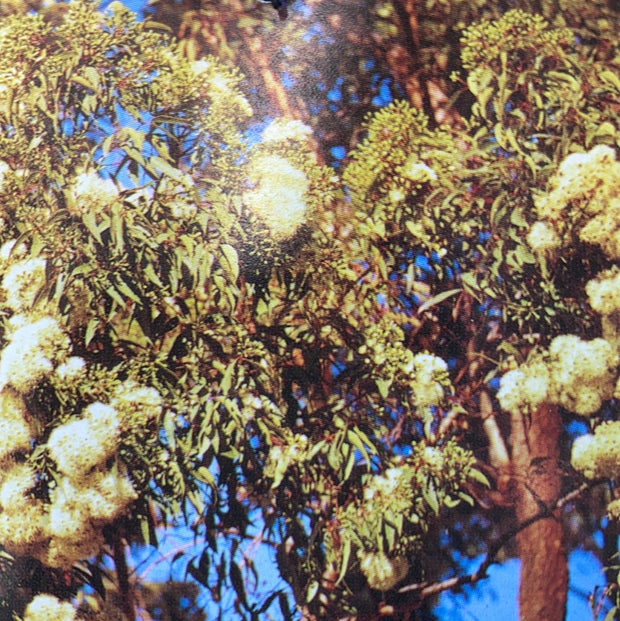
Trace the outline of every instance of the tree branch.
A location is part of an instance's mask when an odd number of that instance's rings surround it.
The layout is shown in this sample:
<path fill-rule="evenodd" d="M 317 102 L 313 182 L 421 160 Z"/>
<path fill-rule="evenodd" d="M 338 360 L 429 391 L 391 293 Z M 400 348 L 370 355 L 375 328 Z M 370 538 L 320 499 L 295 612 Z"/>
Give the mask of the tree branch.
<path fill-rule="evenodd" d="M 472 584 L 486 577 L 488 568 L 495 563 L 495 559 L 500 550 L 514 537 L 532 524 L 544 518 L 552 517 L 555 510 L 563 508 L 567 504 L 578 497 L 585 491 L 603 482 L 602 479 L 583 483 L 578 487 L 557 500 L 549 506 L 544 507 L 537 513 L 503 534 L 492 544 L 480 566 L 475 572 L 462 576 L 456 576 L 440 582 L 436 582 L 428 585 L 420 584 L 407 585 L 398 590 L 398 594 L 413 593 L 420 600 L 463 585 Z"/>

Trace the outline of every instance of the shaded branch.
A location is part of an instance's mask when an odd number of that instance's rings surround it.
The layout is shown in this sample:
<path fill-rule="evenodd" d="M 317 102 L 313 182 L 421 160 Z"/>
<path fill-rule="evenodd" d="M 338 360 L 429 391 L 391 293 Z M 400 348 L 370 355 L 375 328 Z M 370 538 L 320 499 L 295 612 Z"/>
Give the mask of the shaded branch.
<path fill-rule="evenodd" d="M 502 548 L 514 537 L 537 521 L 553 516 L 554 511 L 562 508 L 570 502 L 577 498 L 585 491 L 605 481 L 603 478 L 598 480 L 585 482 L 575 489 L 558 499 L 549 506 L 545 506 L 537 513 L 507 531 L 492 544 L 480 566 L 475 572 L 462 576 L 457 576 L 441 581 L 433 583 L 417 583 L 404 586 L 397 590 L 397 595 L 408 599 L 395 602 L 382 602 L 379 606 L 377 611 L 368 615 L 341 618 L 339 621 L 377 621 L 386 617 L 406 613 L 419 608 L 424 599 L 469 584 L 473 584 L 487 577 L 487 570 L 495 561 L 496 557 Z"/>
<path fill-rule="evenodd" d="M 550 505 L 542 507 L 539 512 L 507 531 L 492 544 L 480 566 L 475 572 L 462 576 L 456 576 L 440 582 L 436 582 L 428 585 L 420 584 L 407 585 L 398 590 L 398 593 L 415 593 L 421 599 L 436 595 L 445 591 L 468 584 L 472 584 L 487 577 L 487 571 L 490 566 L 495 563 L 495 558 L 500 551 L 511 539 L 534 523 L 542 519 L 552 517 L 555 510 L 563 508 L 567 504 L 578 497 L 585 491 L 599 484 L 604 481 L 598 480 L 581 483 L 579 487 L 566 494 Z"/>

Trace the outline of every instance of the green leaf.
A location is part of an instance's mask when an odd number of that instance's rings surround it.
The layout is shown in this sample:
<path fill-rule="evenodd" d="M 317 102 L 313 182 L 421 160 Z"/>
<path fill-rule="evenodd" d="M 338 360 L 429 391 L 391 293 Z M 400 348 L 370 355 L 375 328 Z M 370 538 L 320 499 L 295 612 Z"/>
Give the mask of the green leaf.
<path fill-rule="evenodd" d="M 475 291 L 479 291 L 479 286 L 475 276 L 472 272 L 466 272 L 461 275 L 461 281 L 467 289 Z"/>
<path fill-rule="evenodd" d="M 429 478 L 428 481 L 428 486 L 422 488 L 422 493 L 423 497 L 426 501 L 433 512 L 437 515 L 439 514 L 439 502 L 435 486 L 433 479 Z"/>
<path fill-rule="evenodd" d="M 164 287 L 162 282 L 156 273 L 152 263 L 148 262 L 144 267 L 144 273 L 148 280 L 152 283 L 158 287 Z"/>
<path fill-rule="evenodd" d="M 464 290 L 461 288 L 455 288 L 441 293 L 434 296 L 428 300 L 418 308 L 418 314 L 420 314 L 432 307 L 457 294 Z"/>
<path fill-rule="evenodd" d="M 103 243 L 98 226 L 96 222 L 95 215 L 93 211 L 87 210 L 82 217 L 82 221 L 83 223 L 91 234 L 100 245 L 103 245 Z"/>
<path fill-rule="evenodd" d="M 227 367 L 220 382 L 220 389 L 223 395 L 228 395 L 232 384 L 233 375 L 236 365 L 236 360 L 233 360 Z"/>
<path fill-rule="evenodd" d="M 349 446 L 349 450 L 348 455 L 347 462 L 344 473 L 344 480 L 348 480 L 350 477 L 353 468 L 355 464 L 355 451 Z"/>
<path fill-rule="evenodd" d="M 525 246 L 521 245 L 515 249 L 515 255 L 518 261 L 521 265 L 526 264 L 532 265 L 536 263 L 536 259 L 532 252 Z"/>
<path fill-rule="evenodd" d="M 124 224 L 117 207 L 112 210 L 110 227 L 111 237 L 117 253 L 121 254 L 124 250 Z"/>
<path fill-rule="evenodd" d="M 460 500 L 458 499 L 453 498 L 450 496 L 446 496 L 444 499 L 444 505 L 450 509 L 452 509 L 456 507 L 460 504 Z"/>
<path fill-rule="evenodd" d="M 377 378 L 375 381 L 379 393 L 383 399 L 388 398 L 389 390 L 392 384 L 391 380 Z"/>
<path fill-rule="evenodd" d="M 93 317 L 88 323 L 85 332 L 84 343 L 87 348 L 96 333 L 99 326 L 99 320 L 97 317 Z"/>
<path fill-rule="evenodd" d="M 524 217 L 521 208 L 515 208 L 511 213 L 510 218 L 510 222 L 514 225 L 518 227 L 523 228 L 528 227 L 528 224 Z"/>
<path fill-rule="evenodd" d="M 352 544 L 350 538 L 345 538 L 344 540 L 342 552 L 342 558 L 340 570 L 336 585 L 340 583 L 346 574 L 352 549 Z"/>
<path fill-rule="evenodd" d="M 620 91 L 620 78 L 613 70 L 605 69 L 598 74 L 598 77 L 603 81 L 612 86 L 617 90 Z"/>
<path fill-rule="evenodd" d="M 215 488 L 215 480 L 212 474 L 209 469 L 204 466 L 200 466 L 194 471 L 194 475 L 196 478 L 198 480 L 209 485 L 210 487 Z"/>
<path fill-rule="evenodd" d="M 474 505 L 474 501 L 472 497 L 468 494 L 462 491 L 459 491 L 458 494 L 459 498 L 464 501 L 468 504 L 473 507 Z"/>
<path fill-rule="evenodd" d="M 487 487 L 490 487 L 490 483 L 486 476 L 482 472 L 476 468 L 471 468 L 467 474 L 468 478 L 478 482 Z"/>
<path fill-rule="evenodd" d="M 389 550 L 393 550 L 395 546 L 396 538 L 397 534 L 396 529 L 389 521 L 385 521 L 383 531 L 384 529 L 384 534 L 387 544 Z M 392 514 L 388 514 L 390 518 Z"/>
<path fill-rule="evenodd" d="M 86 79 L 76 75 L 71 77 L 71 81 L 75 83 L 85 87 L 93 91 L 97 90 L 96 89 L 96 86 L 92 83 L 90 82 Z"/>
<path fill-rule="evenodd" d="M 318 580 L 312 580 L 309 584 L 306 594 L 306 602 L 309 603 L 313 601 L 317 594 L 319 590 L 320 584 Z"/>
<path fill-rule="evenodd" d="M 122 295 L 140 305 L 142 301 L 140 298 L 118 274 L 115 280 L 116 280 L 116 287 Z"/>
<path fill-rule="evenodd" d="M 164 428 L 167 440 L 171 450 L 174 450 L 176 446 L 176 434 L 175 423 L 174 419 L 175 415 L 174 412 L 168 411 L 164 417 Z"/>
<path fill-rule="evenodd" d="M 235 562 L 231 562 L 230 567 L 230 576 L 233 587 L 240 601 L 245 608 L 248 609 L 248 605 L 247 600 L 242 573 L 239 567 Z"/>
<path fill-rule="evenodd" d="M 368 466 L 370 463 L 370 456 L 366 447 L 361 439 L 358 434 L 359 429 L 355 428 L 347 430 L 347 438 L 350 443 L 359 449 L 363 456 Z"/>
<path fill-rule="evenodd" d="M 169 25 L 149 19 L 144 22 L 144 28 L 150 30 L 158 30 L 163 31 L 167 33 L 173 34 L 173 30 Z"/>
<path fill-rule="evenodd" d="M 596 131 L 594 132 L 594 136 L 615 136 L 616 132 L 615 126 L 609 121 L 605 121 L 597 127 Z"/>
<path fill-rule="evenodd" d="M 147 167 L 150 171 L 154 169 L 160 172 L 174 180 L 179 181 L 183 179 L 183 174 L 176 168 L 164 159 L 158 156 L 153 156 L 149 158 L 149 163 Z"/>
<path fill-rule="evenodd" d="M 231 282 L 234 283 L 237 281 L 239 274 L 238 254 L 234 247 L 228 244 L 222 244 L 220 248 L 222 252 L 223 256 L 222 266 L 225 272 L 230 278 Z"/>

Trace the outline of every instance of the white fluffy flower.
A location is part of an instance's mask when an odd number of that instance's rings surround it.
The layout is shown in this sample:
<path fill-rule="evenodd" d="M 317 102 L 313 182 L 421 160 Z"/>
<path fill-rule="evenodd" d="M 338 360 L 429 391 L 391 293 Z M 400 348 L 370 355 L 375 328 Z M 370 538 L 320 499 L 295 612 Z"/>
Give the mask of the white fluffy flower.
<path fill-rule="evenodd" d="M 586 434 L 577 438 L 573 444 L 571 456 L 571 463 L 574 468 L 579 471 L 588 479 L 607 478 L 617 478 L 620 474 L 620 421 L 602 423 L 595 429 L 594 434 Z"/>
<path fill-rule="evenodd" d="M 601 273 L 594 279 L 588 282 L 586 286 L 586 292 L 588 296 L 590 304 L 594 310 L 603 315 L 609 315 L 620 310 L 620 269 L 616 268 L 612 268 Z"/>
<path fill-rule="evenodd" d="M 101 402 L 96 402 L 87 407 L 84 413 L 85 417 L 81 419 L 70 421 L 54 429 L 50 435 L 48 442 L 48 448 L 50 455 L 56 463 L 59 470 L 72 480 L 79 480 L 89 473 L 93 468 L 102 464 L 117 451 L 120 435 L 120 426 L 118 414 L 114 408 Z"/>
<path fill-rule="evenodd" d="M 601 338 L 585 341 L 574 335 L 565 335 L 554 338 L 549 348 L 551 380 L 554 388 L 554 401 L 569 411 L 585 416 L 595 414 L 600 408 L 603 402 L 612 398 L 617 377 L 616 369 L 618 362 L 618 357 L 610 343 Z"/>
<path fill-rule="evenodd" d="M 77 176 L 72 187 L 72 197 L 73 203 L 69 203 L 69 211 L 75 215 L 83 215 L 88 212 L 99 212 L 106 206 L 114 202 L 118 196 L 118 191 L 114 183 L 109 179 L 103 179 L 94 171 L 88 171 Z"/>
<path fill-rule="evenodd" d="M 407 159 L 402 169 L 401 174 L 405 177 L 417 183 L 423 183 L 437 179 L 437 173 L 430 167 L 418 159 L 417 155 L 412 154 Z"/>
<path fill-rule="evenodd" d="M 56 368 L 56 373 L 63 381 L 70 381 L 83 376 L 86 370 L 86 364 L 83 358 L 76 356 L 71 356 L 63 363 Z"/>
<path fill-rule="evenodd" d="M 25 393 L 29 391 L 53 372 L 54 366 L 66 356 L 70 345 L 69 339 L 55 319 L 49 316 L 45 316 L 35 321 L 27 320 L 9 335 L 10 341 L 3 351 L 0 357 L 0 390 L 8 385 L 12 386 L 20 392 Z"/>
<path fill-rule="evenodd" d="M 6 302 L 7 307 L 16 312 L 20 312 L 32 308 L 35 300 L 36 296 L 45 283 L 45 260 L 40 258 L 32 258 L 19 261 L 10 266 L 5 273 L 2 282 L 2 288 L 5 294 Z"/>
<path fill-rule="evenodd" d="M 4 186 L 6 174 L 10 169 L 10 168 L 6 162 L 0 160 L 0 192 L 2 192 L 4 188 Z"/>
<path fill-rule="evenodd" d="M 402 557 L 397 557 L 392 559 L 382 552 L 376 553 L 369 553 L 361 552 L 357 555 L 360 557 L 360 566 L 362 573 L 366 576 L 369 586 L 374 589 L 386 591 L 391 589 L 403 580 L 409 570 L 409 564 L 406 558 Z"/>
<path fill-rule="evenodd" d="M 18 510 L 29 503 L 28 493 L 32 490 L 35 484 L 35 472 L 29 465 L 22 463 L 13 465 L 4 476 L 0 489 L 0 506 L 5 510 Z"/>
<path fill-rule="evenodd" d="M 24 621 L 75 621 L 77 612 L 70 602 L 62 602 L 55 596 L 48 594 L 38 594 L 28 605 L 24 614 Z"/>
<path fill-rule="evenodd" d="M 535 253 L 540 254 L 552 253 L 560 247 L 561 241 L 556 230 L 548 222 L 536 221 L 532 226 L 527 236 L 527 241 L 529 245 Z"/>
<path fill-rule="evenodd" d="M 16 452 L 28 450 L 30 448 L 31 434 L 30 426 L 27 420 L 27 409 L 21 396 L 10 389 L 6 388 L 0 392 L 0 460 Z"/>
<path fill-rule="evenodd" d="M 162 395 L 154 388 L 141 385 L 131 379 L 127 379 L 116 388 L 111 399 L 111 404 L 118 412 L 122 414 L 122 418 L 130 420 L 134 424 L 138 423 L 144 425 L 149 421 L 157 419 L 161 414 L 163 403 Z"/>
<path fill-rule="evenodd" d="M 270 230 L 274 238 L 283 240 L 291 237 L 306 220 L 307 206 L 305 195 L 308 190 L 309 183 L 305 173 L 299 170 L 282 157 L 273 155 L 261 155 L 253 159 L 251 166 L 251 178 L 255 185 L 254 189 L 243 194 L 243 198 L 245 203 L 254 214 L 260 217 Z"/>
<path fill-rule="evenodd" d="M 263 142 L 284 142 L 289 140 L 304 141 L 308 139 L 312 134 L 312 129 L 299 120 L 281 119 L 275 119 L 263 130 L 262 135 Z"/>

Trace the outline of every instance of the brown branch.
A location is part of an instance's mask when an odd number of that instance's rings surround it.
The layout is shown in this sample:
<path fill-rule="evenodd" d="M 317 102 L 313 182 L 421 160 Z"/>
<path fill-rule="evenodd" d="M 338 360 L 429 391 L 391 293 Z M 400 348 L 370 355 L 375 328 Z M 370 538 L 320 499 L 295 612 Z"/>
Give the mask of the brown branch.
<path fill-rule="evenodd" d="M 544 507 L 537 513 L 503 534 L 491 546 L 480 566 L 475 572 L 462 576 L 456 576 L 436 583 L 417 583 L 404 586 L 397 590 L 398 595 L 404 596 L 411 595 L 411 600 L 394 602 L 382 602 L 376 612 L 361 616 L 344 617 L 338 621 L 379 621 L 383 618 L 407 613 L 419 607 L 424 599 L 469 584 L 473 584 L 487 577 L 487 570 L 493 564 L 498 553 L 509 541 L 532 524 L 542 519 L 553 517 L 553 512 L 562 508 L 570 502 L 578 497 L 585 491 L 606 481 L 603 479 L 585 482 L 550 505 Z"/>
<path fill-rule="evenodd" d="M 542 519 L 552 517 L 555 510 L 563 508 L 567 504 L 578 497 L 585 491 L 603 482 L 601 479 L 595 481 L 585 482 L 550 505 L 544 507 L 537 513 L 506 532 L 495 541 L 491 546 L 480 566 L 476 571 L 468 575 L 452 577 L 446 580 L 428 585 L 413 584 L 399 588 L 398 593 L 414 593 L 420 600 L 463 585 L 472 584 L 487 577 L 487 571 L 490 566 L 495 563 L 495 559 L 500 550 L 513 538 L 532 524 Z"/>
<path fill-rule="evenodd" d="M 121 535 L 118 531 L 113 534 L 113 556 L 118 583 L 119 604 L 121 608 L 124 621 L 134 621 L 136 617 L 135 612 L 135 604 L 133 588 L 129 578 L 129 573 L 125 551 L 125 543 Z"/>

